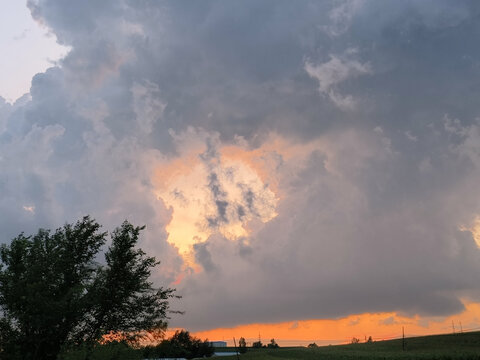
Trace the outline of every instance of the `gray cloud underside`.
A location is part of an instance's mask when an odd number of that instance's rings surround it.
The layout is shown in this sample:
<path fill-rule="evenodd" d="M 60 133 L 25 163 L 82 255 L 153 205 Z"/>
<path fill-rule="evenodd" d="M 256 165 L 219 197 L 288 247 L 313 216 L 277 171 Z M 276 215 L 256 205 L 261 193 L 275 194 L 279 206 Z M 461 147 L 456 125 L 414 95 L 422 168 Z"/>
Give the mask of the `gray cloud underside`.
<path fill-rule="evenodd" d="M 49 26 L 60 42 L 73 48 L 61 64 L 33 77 L 30 94 L 11 106 L 0 100 L 0 225 L 3 243 L 21 231 L 31 232 L 40 227 L 55 227 L 89 212 L 109 229 L 126 218 L 148 226 L 142 246 L 164 262 L 157 281 L 173 281 L 183 266 L 176 250 L 166 242 L 165 226 L 170 221 L 171 211 L 152 195 L 152 172 L 159 159 L 174 158 L 180 151 L 171 134 L 184 132 L 188 126 L 219 134 L 223 145 L 242 135 L 252 149 L 261 146 L 273 132 L 295 143 L 322 140 L 328 149 L 309 151 L 304 162 L 293 163 L 279 157 L 276 175 L 282 196 L 277 208 L 278 216 L 256 231 L 251 238 L 232 242 L 214 234 L 206 243 L 195 245 L 195 259 L 206 271 L 188 275 L 179 288 L 185 299 L 177 305 L 188 312 L 171 323 L 195 330 L 253 322 L 270 322 L 341 316 L 368 311 L 397 311 L 408 314 L 448 315 L 462 310 L 461 298 L 478 299 L 479 254 L 471 234 L 458 228 L 471 223 L 480 210 L 478 184 L 480 177 L 479 65 L 480 5 L 477 1 L 204 1 L 200 2 L 104 0 L 78 1 L 28 0 L 33 17 Z M 225 221 L 222 186 L 212 172 L 210 185 L 218 206 L 218 216 L 211 221 Z M 246 208 L 238 209 L 239 218 L 256 196 L 245 193 Z"/>

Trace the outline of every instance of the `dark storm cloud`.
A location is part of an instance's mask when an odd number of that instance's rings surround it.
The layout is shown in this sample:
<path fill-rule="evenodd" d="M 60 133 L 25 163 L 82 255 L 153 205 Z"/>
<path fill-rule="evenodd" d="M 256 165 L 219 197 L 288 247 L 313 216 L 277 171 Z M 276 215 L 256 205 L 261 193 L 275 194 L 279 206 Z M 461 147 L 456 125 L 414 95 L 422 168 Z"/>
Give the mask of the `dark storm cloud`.
<path fill-rule="evenodd" d="M 272 171 L 278 183 L 278 216 L 264 225 L 251 222 L 252 236 L 234 242 L 214 233 L 206 243 L 194 246 L 196 260 L 207 270 L 187 276 L 181 287 L 186 315 L 172 321 L 193 330 L 252 322 L 269 322 L 340 316 L 368 311 L 396 311 L 408 314 L 447 315 L 462 310 L 462 296 L 475 298 L 480 260 L 471 233 L 458 228 L 469 227 L 480 212 L 477 183 L 480 178 L 479 67 L 480 4 L 475 1 L 213 1 L 191 2 L 165 1 L 98 1 L 28 0 L 33 17 L 47 25 L 62 43 L 73 48 L 60 65 L 34 77 L 29 97 L 11 106 L 0 100 L 0 218 L 3 240 L 39 227 L 55 227 L 89 212 L 109 229 L 126 218 L 148 226 L 143 246 L 164 261 L 159 280 L 173 280 L 183 264 L 175 249 L 164 240 L 171 213 L 153 194 L 152 174 L 158 164 L 181 153 L 173 135 L 195 128 L 218 137 L 218 143 L 208 142 L 202 159 L 211 177 L 210 190 L 218 210 L 212 221 L 229 221 L 259 211 L 263 198 L 242 182 L 242 203 L 230 203 L 216 171 L 221 161 L 217 148 L 243 138 L 248 149 L 259 149 L 273 134 L 303 148 L 301 159 L 284 157 L 280 148 L 270 155 L 278 160 Z"/>
<path fill-rule="evenodd" d="M 214 229 L 219 227 L 221 224 L 229 223 L 227 211 L 230 203 L 226 200 L 228 196 L 218 178 L 218 176 L 214 169 L 217 164 L 218 166 L 220 159 L 216 146 L 210 138 L 207 138 L 206 144 L 207 148 L 205 152 L 199 155 L 209 172 L 207 179 L 207 186 L 216 209 L 215 215 L 207 217 L 208 226 Z"/>
<path fill-rule="evenodd" d="M 250 188 L 244 184 L 238 184 L 236 185 L 242 189 L 242 195 L 244 203 L 246 207 L 250 212 L 255 213 L 256 213 L 255 204 L 254 205 L 256 198 L 254 191 Z"/>
<path fill-rule="evenodd" d="M 195 260 L 202 266 L 205 271 L 210 273 L 211 272 L 216 270 L 216 268 L 211 259 L 211 255 L 209 251 L 208 250 L 208 244 L 206 243 L 197 243 L 199 244 L 194 244 L 193 247 L 195 255 Z"/>

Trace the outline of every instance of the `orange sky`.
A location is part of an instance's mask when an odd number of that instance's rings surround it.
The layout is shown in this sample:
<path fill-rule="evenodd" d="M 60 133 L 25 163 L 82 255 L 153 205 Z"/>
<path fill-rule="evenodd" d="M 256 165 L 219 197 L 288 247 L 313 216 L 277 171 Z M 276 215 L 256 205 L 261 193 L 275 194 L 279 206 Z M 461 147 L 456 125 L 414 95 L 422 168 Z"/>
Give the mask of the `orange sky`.
<path fill-rule="evenodd" d="M 401 337 L 404 326 L 406 337 L 420 335 L 447 333 L 453 332 L 452 321 L 456 332 L 476 330 L 480 329 L 480 303 L 468 303 L 463 313 L 443 318 L 416 317 L 402 317 L 395 313 L 370 313 L 351 315 L 347 317 L 333 320 L 310 320 L 287 322 L 272 324 L 254 324 L 238 326 L 233 328 L 222 328 L 193 333 L 202 339 L 227 341 L 228 345 L 233 345 L 233 338 L 245 337 L 247 342 L 258 341 L 259 333 L 263 343 L 268 343 L 272 337 L 282 346 L 290 346 L 307 345 L 312 342 L 322 345 L 348 343 L 354 337 L 364 340 L 370 336 L 375 340 L 381 340 Z"/>

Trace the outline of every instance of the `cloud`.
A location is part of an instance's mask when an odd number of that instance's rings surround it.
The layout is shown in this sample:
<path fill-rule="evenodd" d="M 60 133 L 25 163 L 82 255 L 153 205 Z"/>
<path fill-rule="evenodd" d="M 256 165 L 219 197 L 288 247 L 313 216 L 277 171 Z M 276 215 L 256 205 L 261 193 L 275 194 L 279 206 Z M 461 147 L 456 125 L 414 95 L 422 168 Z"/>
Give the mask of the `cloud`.
<path fill-rule="evenodd" d="M 27 28 L 28 29 L 25 29 L 19 34 L 13 37 L 13 40 L 23 40 L 27 37 L 28 33 L 32 30 Z"/>
<path fill-rule="evenodd" d="M 379 321 L 380 326 L 381 325 L 390 325 L 399 324 L 399 322 L 395 320 L 395 317 L 393 316 L 391 316 Z"/>
<path fill-rule="evenodd" d="M 165 284 L 174 282 L 184 297 L 177 306 L 187 314 L 172 320 L 172 324 L 195 330 L 246 323 L 341 317 L 354 313 L 387 311 L 422 316 L 447 316 L 462 310 L 465 298 L 478 301 L 479 250 L 474 239 L 480 208 L 476 197 L 480 172 L 480 139 L 478 75 L 478 5 L 468 1 L 403 2 L 207 1 L 193 5 L 176 2 L 87 1 L 71 3 L 53 0 L 29 0 L 32 15 L 47 26 L 60 42 L 73 48 L 60 63 L 33 78 L 30 94 L 12 105 L 0 100 L 0 217 L 3 243 L 22 231 L 29 233 L 40 227 L 56 227 L 90 213 L 110 230 L 126 218 L 138 224 L 147 224 L 141 247 L 163 261 L 154 281 Z"/>
<path fill-rule="evenodd" d="M 405 160 L 392 152 L 386 152 L 381 138 L 367 132 L 361 134 L 356 132 L 349 134 L 328 135 L 324 143 L 317 143 L 301 157 L 286 161 L 279 174 L 282 186 L 279 193 L 282 200 L 277 208 L 278 216 L 250 237 L 251 256 L 240 257 L 238 245 L 217 237 L 208 239 L 211 259 L 221 273 L 205 298 L 195 297 L 194 304 L 192 294 L 207 286 L 209 278 L 205 273 L 187 278 L 183 288 L 187 313 L 179 322 L 183 325 L 189 324 L 201 328 L 215 314 L 223 326 L 238 322 L 260 322 L 279 317 L 286 319 L 341 316 L 346 308 L 355 313 L 400 310 L 407 314 L 446 315 L 461 311 L 463 306 L 454 290 L 469 283 L 473 290 L 478 255 L 471 233 L 459 231 L 450 219 L 454 211 L 424 213 L 424 208 L 433 209 L 440 200 L 442 209 L 450 208 L 452 199 L 447 195 L 423 196 L 420 205 L 414 191 L 402 194 L 403 202 L 386 201 L 385 196 L 396 196 L 396 182 L 392 179 L 394 168 Z M 224 296 L 228 283 L 242 282 L 242 289 L 230 288 L 224 304 L 209 305 L 212 298 Z M 236 309 L 237 316 L 229 314 L 232 307 Z M 198 307 L 204 309 L 201 313 L 193 310 Z"/>
<path fill-rule="evenodd" d="M 167 105 L 162 100 L 158 85 L 151 83 L 147 81 L 145 85 L 141 85 L 137 83 L 133 85 L 131 89 L 133 97 L 133 107 L 141 131 L 148 134 L 152 132 L 157 121 L 162 118 L 165 109 Z"/>
<path fill-rule="evenodd" d="M 352 60 L 347 58 L 343 59 L 334 55 L 330 55 L 330 61 L 316 65 L 308 61 L 305 64 L 305 69 L 309 76 L 316 79 L 320 85 L 318 89 L 321 94 L 329 97 L 332 102 L 339 108 L 343 110 L 354 110 L 357 105 L 357 100 L 350 95 L 343 95 L 338 92 L 337 86 L 350 78 L 353 78 L 371 73 L 371 69 L 368 63 L 363 64 L 355 60 Z M 355 50 L 349 49 L 346 54 L 355 53 Z"/>
<path fill-rule="evenodd" d="M 11 104 L 7 103 L 5 99 L 1 97 L 0 98 L 0 131 L 3 132 L 4 130 L 4 125 L 8 116 L 9 116 L 12 107 Z"/>
<path fill-rule="evenodd" d="M 203 268 L 206 272 L 211 272 L 216 270 L 216 268 L 212 261 L 211 256 L 209 252 L 207 246 L 209 245 L 206 243 L 198 243 L 193 245 L 193 247 L 195 254 L 195 259 Z"/>
<path fill-rule="evenodd" d="M 338 36 L 343 34 L 348 31 L 352 20 L 355 14 L 363 4 L 364 0 L 350 0 L 338 2 L 338 5 L 333 7 L 329 12 L 329 18 L 332 22 L 330 24 L 323 26 L 329 35 L 334 36 Z"/>
<path fill-rule="evenodd" d="M 354 326 L 359 324 L 361 320 L 358 316 L 356 319 L 351 319 L 353 320 L 349 321 L 348 325 L 350 326 Z"/>
<path fill-rule="evenodd" d="M 210 134 L 190 128 L 188 131 L 180 134 L 172 133 L 176 143 L 183 153 L 179 158 L 158 166 L 156 180 L 158 196 L 163 199 L 166 205 L 173 208 L 172 219 L 168 226 L 169 242 L 173 243 L 183 252 L 195 251 L 195 245 L 200 241 L 206 241 L 211 234 L 219 233 L 230 239 L 240 239 L 248 235 L 247 224 L 252 221 L 264 223 L 270 220 L 276 215 L 275 208 L 277 201 L 274 193 L 250 164 L 240 160 L 248 151 L 242 146 L 229 146 L 230 154 L 223 154 L 224 150 L 217 134 Z"/>

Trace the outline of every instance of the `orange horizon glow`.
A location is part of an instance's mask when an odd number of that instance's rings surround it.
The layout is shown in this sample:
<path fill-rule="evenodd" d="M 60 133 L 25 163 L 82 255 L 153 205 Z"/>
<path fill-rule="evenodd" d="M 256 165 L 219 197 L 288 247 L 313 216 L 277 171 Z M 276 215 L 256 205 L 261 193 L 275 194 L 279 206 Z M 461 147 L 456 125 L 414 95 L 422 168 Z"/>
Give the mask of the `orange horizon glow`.
<path fill-rule="evenodd" d="M 467 303 L 462 313 L 445 317 L 422 317 L 417 315 L 412 317 L 402 316 L 394 312 L 354 314 L 343 318 L 335 319 L 317 319 L 285 322 L 270 324 L 255 324 L 241 325 L 230 328 L 221 328 L 191 333 L 201 339 L 208 339 L 212 341 L 226 341 L 229 346 L 233 346 L 233 337 L 237 342 L 240 337 L 246 338 L 248 347 L 254 341 L 258 341 L 259 336 L 263 344 L 268 344 L 273 337 L 280 346 L 305 346 L 315 341 L 317 345 L 331 345 L 350 343 L 352 338 L 356 337 L 362 342 L 370 336 L 376 341 L 393 339 L 402 337 L 402 327 L 406 337 L 451 333 L 455 332 L 480 330 L 480 303 Z M 170 329 L 166 335 L 171 336 L 177 329 Z"/>

